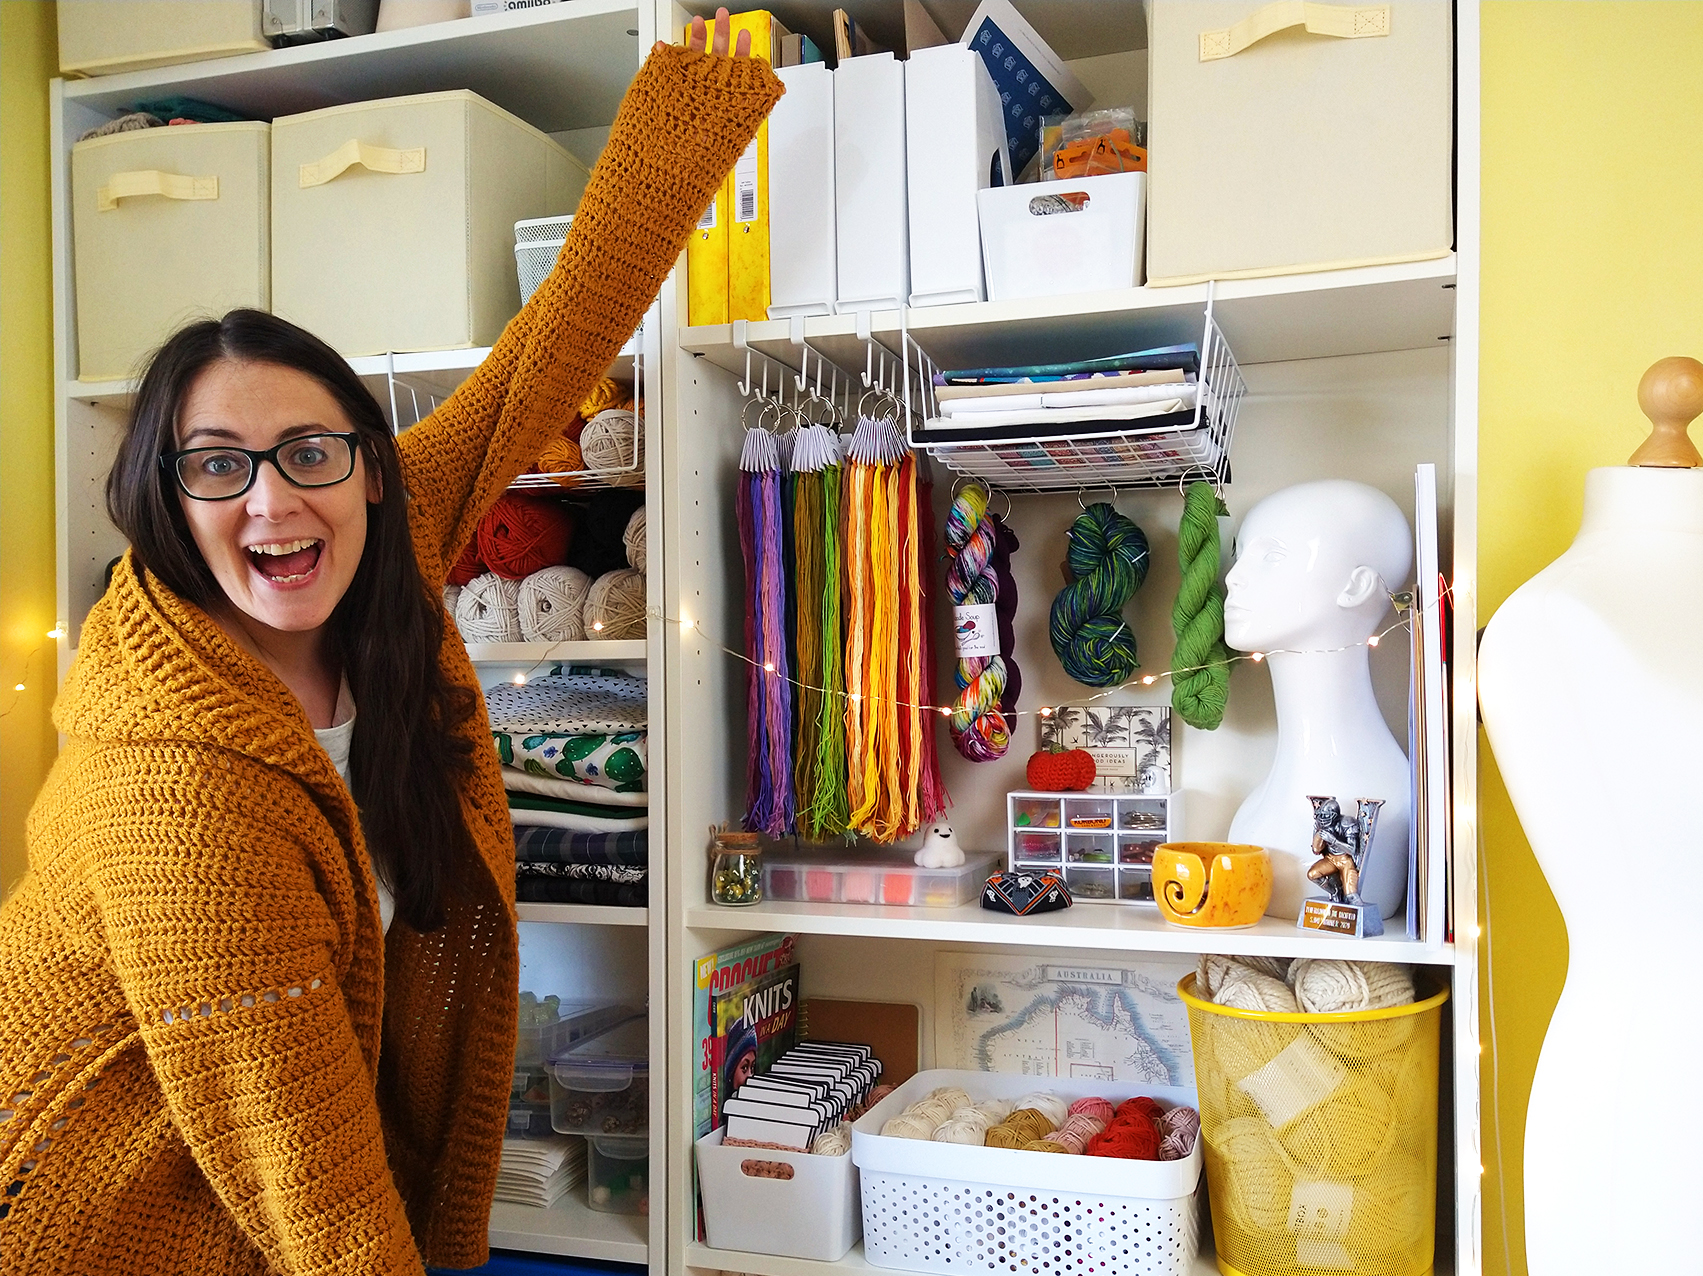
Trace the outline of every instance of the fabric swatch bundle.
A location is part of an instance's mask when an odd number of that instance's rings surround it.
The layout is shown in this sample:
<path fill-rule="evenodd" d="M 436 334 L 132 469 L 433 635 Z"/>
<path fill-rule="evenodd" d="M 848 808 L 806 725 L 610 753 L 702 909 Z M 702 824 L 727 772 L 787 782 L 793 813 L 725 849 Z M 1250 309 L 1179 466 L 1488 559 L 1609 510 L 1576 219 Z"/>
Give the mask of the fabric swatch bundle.
<path fill-rule="evenodd" d="M 504 1140 L 495 1190 L 495 1200 L 541 1208 L 549 1208 L 584 1180 L 586 1164 L 585 1140 L 560 1134 L 545 1138 Z"/>
<path fill-rule="evenodd" d="M 864 417 L 841 454 L 839 439 L 826 426 L 804 426 L 781 439 L 761 427 L 748 431 L 741 459 L 737 503 L 746 588 L 749 741 L 746 828 L 776 836 L 794 832 L 818 840 L 854 831 L 882 844 L 897 841 L 939 817 L 946 804 L 933 735 L 934 663 L 930 644 L 929 554 L 934 540 L 928 487 L 895 421 Z"/>
<path fill-rule="evenodd" d="M 545 675 L 517 685 L 501 684 L 487 692 L 487 705 L 516 833 L 517 898 L 531 901 L 644 906 L 648 863 L 648 719 L 646 679 L 622 672 L 558 665 Z"/>

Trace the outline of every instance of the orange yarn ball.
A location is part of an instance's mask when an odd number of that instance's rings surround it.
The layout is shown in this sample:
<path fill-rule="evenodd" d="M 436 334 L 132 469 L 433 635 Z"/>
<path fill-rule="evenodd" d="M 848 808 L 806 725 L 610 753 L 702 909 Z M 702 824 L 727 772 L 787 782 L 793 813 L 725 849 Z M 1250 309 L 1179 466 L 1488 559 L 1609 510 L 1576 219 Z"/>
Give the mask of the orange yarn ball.
<path fill-rule="evenodd" d="M 520 580 L 546 567 L 565 562 L 572 539 L 573 523 L 567 511 L 556 501 L 509 492 L 503 496 L 480 523 L 476 538 L 479 553 L 489 571 L 508 580 Z"/>

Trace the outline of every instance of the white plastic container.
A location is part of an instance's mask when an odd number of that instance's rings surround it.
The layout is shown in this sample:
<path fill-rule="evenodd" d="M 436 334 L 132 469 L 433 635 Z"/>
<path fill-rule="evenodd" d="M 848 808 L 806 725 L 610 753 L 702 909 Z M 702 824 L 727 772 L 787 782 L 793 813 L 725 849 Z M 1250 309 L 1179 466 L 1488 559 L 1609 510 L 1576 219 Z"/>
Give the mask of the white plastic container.
<path fill-rule="evenodd" d="M 190 125 L 134 131 L 81 141 L 72 148 L 71 166 L 79 379 L 121 379 L 133 375 L 141 359 L 186 321 L 240 307 L 269 308 L 269 125 L 259 122 Z"/>
<path fill-rule="evenodd" d="M 346 357 L 405 351 L 491 346 L 521 305 L 512 247 L 516 221 L 572 213 L 589 177 L 585 167 L 545 134 L 470 92 L 461 90 L 361 103 L 277 118 L 273 124 L 272 219 L 272 286 L 274 311 L 320 336 Z"/>
<path fill-rule="evenodd" d="M 96 76 L 268 50 L 271 46 L 263 33 L 262 0 L 61 0 L 56 6 L 60 70 L 67 76 Z"/>
<path fill-rule="evenodd" d="M 963 865 L 950 868 L 924 868 L 916 865 L 910 852 L 874 858 L 860 857 L 801 855 L 772 851 L 763 855 L 763 886 L 765 898 L 775 901 L 804 901 L 918 907 L 957 907 L 974 902 L 997 863 L 997 856 L 985 853 L 968 854 Z"/>
<path fill-rule="evenodd" d="M 953 1070 L 933 1070 L 916 1074 L 854 1123 L 852 1157 L 860 1172 L 865 1257 L 872 1266 L 942 1273 L 1028 1272 L 1115 1276 L 1189 1276 L 1198 1250 L 1200 1212 L 1196 1195 L 1203 1161 L 1199 1138 L 1187 1159 L 1158 1162 L 1032 1152 L 883 1137 L 878 1133 L 885 1121 L 938 1087 L 960 1085 L 974 1100 L 1017 1097 L 1036 1090 L 1050 1090 L 1069 1099 L 1098 1095 L 1116 1103 L 1136 1095 L 1149 1095 L 1165 1106 L 1198 1106 L 1194 1090 L 1088 1078 L 1052 1078 Z"/>
<path fill-rule="evenodd" d="M 640 1016 L 581 1042 L 569 1050 L 548 1058 L 551 1123 L 557 1133 L 642 1138 L 648 1134 L 648 1016 Z"/>
<path fill-rule="evenodd" d="M 698 1178 L 703 1198 L 707 1239 L 713 1248 L 833 1262 L 842 1259 L 862 1234 L 858 1171 L 851 1155 L 823 1156 L 764 1148 L 723 1147 L 723 1131 L 715 1130 L 696 1143 Z"/>
<path fill-rule="evenodd" d="M 989 299 L 997 301 L 1133 287 L 1142 283 L 1146 174 L 1136 171 L 984 189 L 976 196 Z"/>

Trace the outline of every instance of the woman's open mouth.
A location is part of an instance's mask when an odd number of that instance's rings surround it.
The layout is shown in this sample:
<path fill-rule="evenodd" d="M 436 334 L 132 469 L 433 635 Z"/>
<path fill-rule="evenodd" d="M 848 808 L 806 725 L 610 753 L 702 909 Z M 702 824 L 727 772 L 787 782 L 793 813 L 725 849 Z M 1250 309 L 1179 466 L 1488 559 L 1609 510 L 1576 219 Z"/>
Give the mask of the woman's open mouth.
<path fill-rule="evenodd" d="M 303 581 L 312 575 L 318 565 L 324 543 L 319 539 L 306 538 L 289 541 L 247 546 L 247 551 L 252 565 L 257 572 L 274 584 L 295 584 Z"/>

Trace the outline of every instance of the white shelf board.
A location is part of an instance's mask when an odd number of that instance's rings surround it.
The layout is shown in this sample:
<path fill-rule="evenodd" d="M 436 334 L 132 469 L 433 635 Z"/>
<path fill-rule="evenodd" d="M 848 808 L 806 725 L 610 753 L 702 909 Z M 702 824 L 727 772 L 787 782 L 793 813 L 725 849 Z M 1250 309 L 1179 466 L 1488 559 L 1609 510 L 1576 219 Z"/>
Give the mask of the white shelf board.
<path fill-rule="evenodd" d="M 619 926 L 648 926 L 649 920 L 647 908 L 528 902 L 522 901 L 515 904 L 519 922 Z"/>
<path fill-rule="evenodd" d="M 590 1209 L 584 1200 L 585 1186 L 580 1185 L 548 1209 L 502 1202 L 493 1203 L 489 1227 L 489 1245 L 496 1248 L 641 1264 L 648 1263 L 648 1216 L 605 1213 Z"/>
<path fill-rule="evenodd" d="M 645 639 L 628 640 L 497 643 L 467 643 L 469 659 L 476 664 L 523 665 L 560 662 L 585 664 L 642 662 L 646 659 L 647 644 Z"/>
<path fill-rule="evenodd" d="M 976 903 L 954 908 L 924 908 L 770 901 L 755 906 L 726 908 L 711 905 L 688 908 L 684 919 L 688 928 L 778 931 L 962 943 L 1180 953 L 1208 952 L 1247 955 L 1345 958 L 1440 965 L 1453 965 L 1453 948 L 1432 946 L 1392 933 L 1378 938 L 1357 940 L 1299 931 L 1292 922 L 1269 918 L 1242 930 L 1195 930 L 1167 925 L 1154 909 L 1120 905 L 1078 904 L 1063 910 L 1021 918 L 983 909 Z"/>
<path fill-rule="evenodd" d="M 1399 350 L 1436 348 L 1454 329 L 1455 258 L 1434 261 L 1222 282 L 1215 287 L 1215 315 L 1240 363 L 1248 364 Z M 871 332 L 896 351 L 902 318 L 913 337 L 942 368 L 1073 360 L 1199 337 L 1208 288 L 1205 284 L 1168 288 L 1146 287 L 1031 299 L 874 312 Z M 825 356 L 849 371 L 866 366 L 855 313 L 805 319 L 804 336 Z M 746 355 L 734 346 L 731 324 L 680 329 L 681 348 L 743 375 Z M 797 368 L 800 362 L 787 320 L 750 323 L 748 344 Z"/>
<path fill-rule="evenodd" d="M 871 1274 L 891 1270 L 870 1263 L 865 1255 L 860 1241 L 838 1263 L 716 1249 L 704 1244 L 688 1244 L 684 1262 L 688 1268 L 715 1269 L 758 1276 L 831 1276 L 852 1272 Z M 1191 1268 L 1189 1276 L 1218 1276 L 1219 1270 L 1211 1252 L 1201 1252 Z"/>
<path fill-rule="evenodd" d="M 565 0 L 555 4 L 275 50 L 68 82 L 64 98 L 114 118 L 140 101 L 182 94 L 262 119 L 366 100 L 454 89 L 469 89 L 544 131 L 553 132 L 609 125 L 640 60 L 634 32 L 640 28 L 637 0 Z"/>

